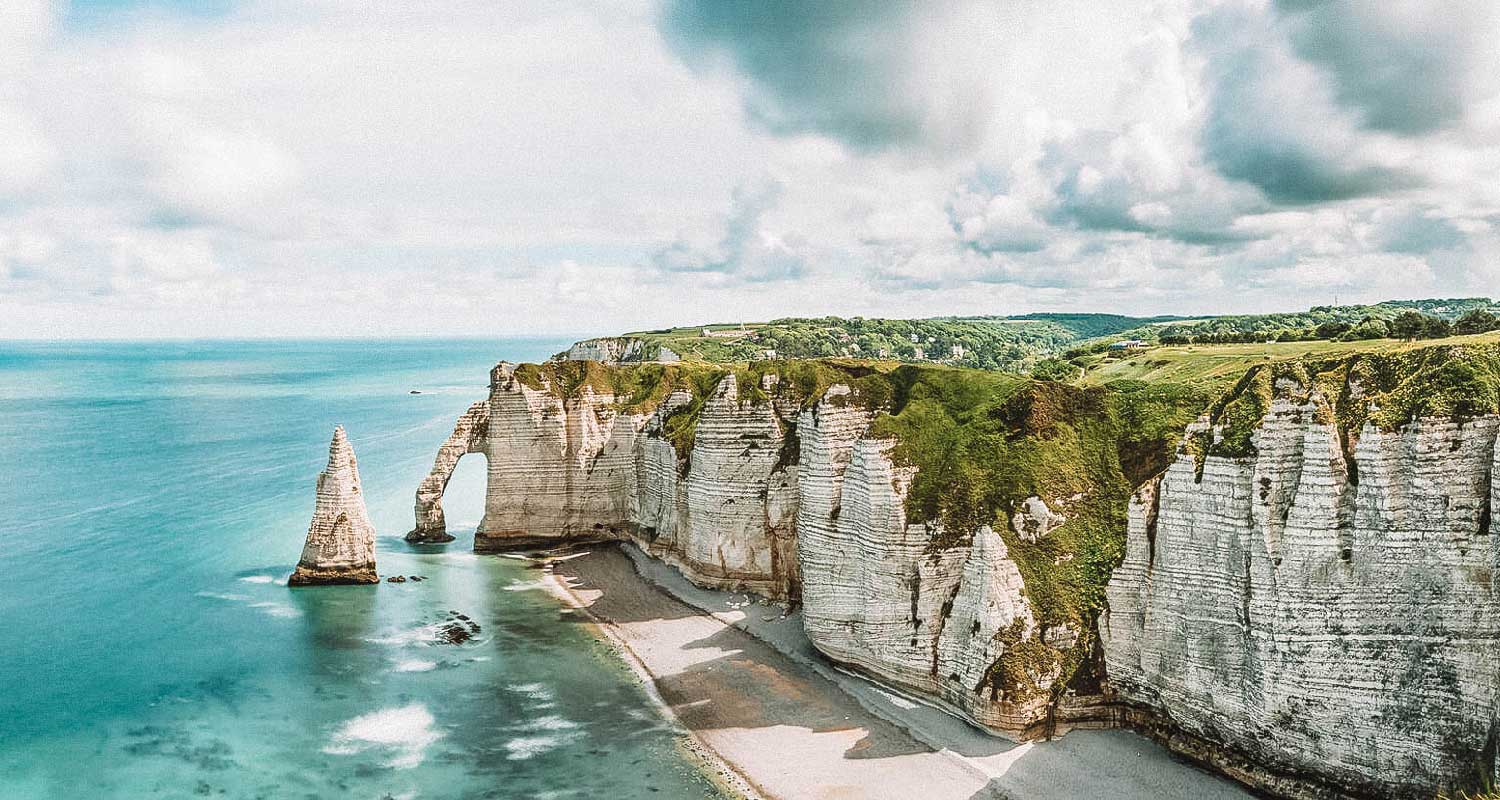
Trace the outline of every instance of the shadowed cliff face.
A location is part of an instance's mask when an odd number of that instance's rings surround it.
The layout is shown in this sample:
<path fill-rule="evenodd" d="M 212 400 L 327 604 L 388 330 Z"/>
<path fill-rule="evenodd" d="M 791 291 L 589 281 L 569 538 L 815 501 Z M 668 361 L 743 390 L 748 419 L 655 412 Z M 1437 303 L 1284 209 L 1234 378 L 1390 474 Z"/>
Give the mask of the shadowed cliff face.
<path fill-rule="evenodd" d="M 1183 386 L 1126 381 L 1090 390 L 991 372 L 850 362 L 762 362 L 750 365 L 556 363 L 496 367 L 489 398 L 464 416 L 418 497 L 418 521 L 431 535 L 443 477 L 463 451 L 486 454 L 490 481 L 476 549 L 488 550 L 629 539 L 701 584 L 801 602 L 808 638 L 828 657 L 915 692 L 1013 739 L 1049 735 L 1075 725 L 1135 724 L 1184 752 L 1270 792 L 1298 796 L 1431 793 L 1492 768 L 1500 608 L 1494 600 L 1497 553 L 1490 537 L 1500 380 L 1495 348 L 1433 347 L 1395 355 L 1278 363 L 1255 368 L 1217 401 Z"/>
<path fill-rule="evenodd" d="M 1137 494 L 1130 507 L 1127 552 L 1108 587 L 1109 610 L 1100 625 L 1110 678 L 1119 691 L 1178 732 L 1178 743 L 1247 782 L 1278 794 L 1314 797 L 1337 791 L 1357 795 L 1431 797 L 1440 789 L 1475 785 L 1494 771 L 1496 700 L 1500 693 L 1500 597 L 1495 577 L 1500 545 L 1490 518 L 1499 498 L 1494 385 L 1500 374 L 1493 350 L 1436 348 L 1400 359 L 1366 358 L 1278 365 L 1253 371 L 1196 426 L 1171 467 Z"/>

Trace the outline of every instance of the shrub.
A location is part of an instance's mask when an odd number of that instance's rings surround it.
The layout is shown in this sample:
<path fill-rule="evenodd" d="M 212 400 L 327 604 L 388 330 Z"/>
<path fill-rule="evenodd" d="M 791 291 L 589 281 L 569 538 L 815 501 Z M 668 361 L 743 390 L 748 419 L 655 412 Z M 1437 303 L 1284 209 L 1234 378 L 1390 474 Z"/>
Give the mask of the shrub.
<path fill-rule="evenodd" d="M 1352 323 L 1334 320 L 1322 323 L 1317 326 L 1314 332 L 1317 339 L 1337 339 L 1350 331 L 1355 327 Z"/>
<path fill-rule="evenodd" d="M 1453 327 L 1454 332 L 1461 335 L 1482 333 L 1500 329 L 1500 318 L 1491 312 L 1480 309 L 1475 309 L 1458 318 Z"/>
<path fill-rule="evenodd" d="M 1040 380 L 1063 382 L 1068 382 L 1078 377 L 1080 370 L 1078 366 L 1058 358 L 1048 358 L 1040 361 L 1034 366 L 1031 372 L 1032 376 Z"/>
<path fill-rule="evenodd" d="M 1378 339 L 1392 335 L 1389 325 L 1383 320 L 1372 317 L 1366 317 L 1339 338 L 1345 341 L 1356 341 Z"/>

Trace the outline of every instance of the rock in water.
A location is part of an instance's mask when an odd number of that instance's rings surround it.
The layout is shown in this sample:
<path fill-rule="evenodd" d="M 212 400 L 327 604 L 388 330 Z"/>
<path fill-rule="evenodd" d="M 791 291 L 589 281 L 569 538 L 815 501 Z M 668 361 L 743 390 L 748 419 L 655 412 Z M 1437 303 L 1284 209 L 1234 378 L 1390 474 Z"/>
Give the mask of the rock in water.
<path fill-rule="evenodd" d="M 339 584 L 369 584 L 378 582 L 375 563 L 375 531 L 368 518 L 355 456 L 341 425 L 334 430 L 327 466 L 318 479 L 316 505 L 300 560 L 288 584 L 293 586 Z"/>

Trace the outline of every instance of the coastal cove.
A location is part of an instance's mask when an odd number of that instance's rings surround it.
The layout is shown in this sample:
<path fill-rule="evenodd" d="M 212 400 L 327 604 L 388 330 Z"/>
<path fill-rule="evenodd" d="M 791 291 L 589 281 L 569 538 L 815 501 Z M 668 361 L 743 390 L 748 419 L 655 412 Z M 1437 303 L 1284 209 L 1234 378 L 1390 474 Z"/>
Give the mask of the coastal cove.
<path fill-rule="evenodd" d="M 539 360 L 567 342 L 517 339 L 359 342 L 6 343 L 0 349 L 0 498 L 10 510 L 0 614 L 7 656 L 0 664 L 0 796 L 14 800 L 93 797 L 721 798 L 622 662 L 585 622 L 549 595 L 525 561 L 469 553 L 483 493 L 483 463 L 465 464 L 450 486 L 456 542 L 444 548 L 407 545 L 412 491 L 455 415 L 483 393 L 486 370 L 499 358 Z M 330 429 L 343 423 L 359 455 L 383 574 L 425 575 L 422 582 L 292 590 L 284 585 L 300 550 Z M 440 643 L 435 631 L 458 613 L 473 619 L 479 635 L 460 646 Z"/>
<path fill-rule="evenodd" d="M 0 620 L 9 642 L 0 712 L 0 797 L 740 798 L 746 800 L 1075 798 L 1429 798 L 1426 787 L 1464 785 L 1471 768 L 1493 769 L 1482 705 L 1493 680 L 1491 508 L 1500 503 L 1496 334 L 1435 343 L 1381 342 L 1347 354 L 1268 360 L 1214 387 L 1117 381 L 1096 388 L 1000 372 L 847 360 L 612 364 L 555 357 L 557 340 L 11 344 L 0 350 L 0 494 L 17 510 Z M 1389 677 L 1348 689 L 1349 705 L 1308 705 L 1307 676 L 1371 673 Z M 1432 645 L 1421 637 L 1429 610 L 1442 603 L 1442 618 L 1476 632 Z M 1233 701 L 1249 669 L 1277 699 Z M 1322 651 L 1276 644 L 1304 628 L 1335 643 Z M 1418 723 L 1450 738 L 1437 750 L 1409 734 Z M 295 588 L 304 573 L 356 585 Z M 1341 604 L 1368 610 L 1325 619 L 1310 611 Z M 1432 694 L 1387 690 L 1395 680 L 1422 682 Z M 1396 642 L 1368 648 L 1356 623 Z"/>

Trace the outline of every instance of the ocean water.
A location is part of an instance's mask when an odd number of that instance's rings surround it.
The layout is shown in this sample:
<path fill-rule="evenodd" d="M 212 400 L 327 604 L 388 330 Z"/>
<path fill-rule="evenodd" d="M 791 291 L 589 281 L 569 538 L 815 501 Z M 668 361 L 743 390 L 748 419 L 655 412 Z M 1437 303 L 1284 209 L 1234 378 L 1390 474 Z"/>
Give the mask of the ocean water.
<path fill-rule="evenodd" d="M 617 657 L 544 590 L 525 561 L 468 552 L 483 503 L 483 459 L 473 455 L 460 464 L 445 504 L 456 543 L 411 547 L 400 538 L 411 527 L 413 492 L 458 414 L 485 394 L 488 369 L 497 359 L 536 360 L 565 347 L 566 341 L 517 339 L 489 341 L 0 344 L 0 782 L 0 798 L 719 798 Z M 378 541 L 380 572 L 425 575 L 425 582 L 290 590 L 284 582 L 299 554 L 332 427 L 344 423 L 355 449 Z M 440 644 L 432 633 L 459 613 L 479 624 L 478 637 L 461 645 Z"/>

